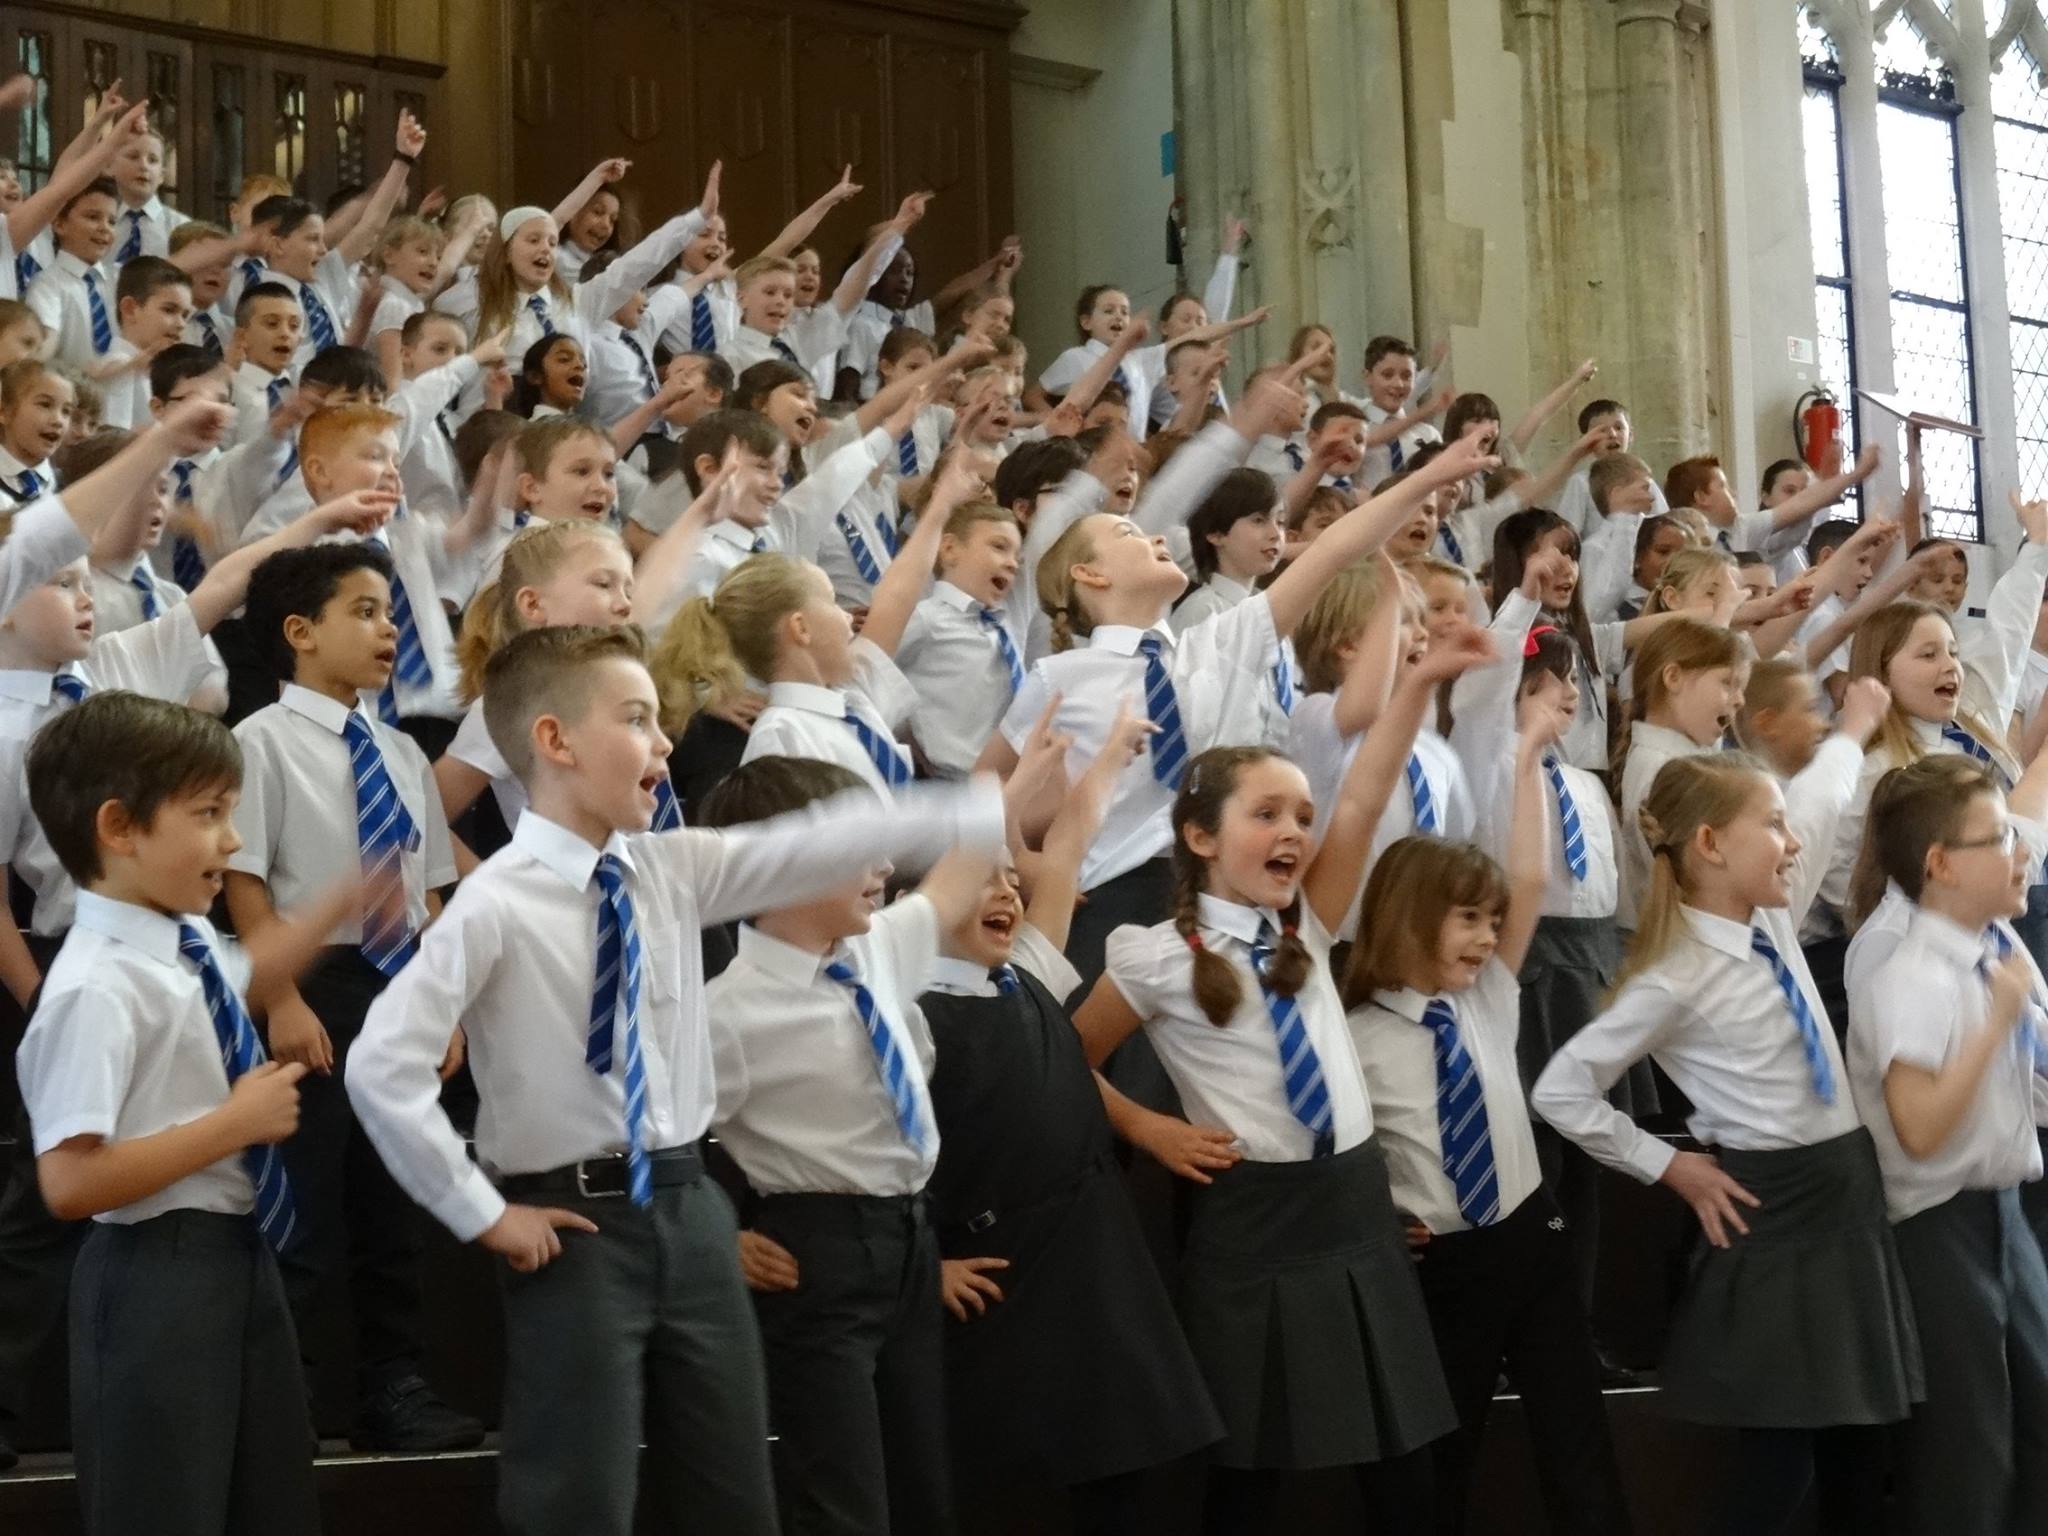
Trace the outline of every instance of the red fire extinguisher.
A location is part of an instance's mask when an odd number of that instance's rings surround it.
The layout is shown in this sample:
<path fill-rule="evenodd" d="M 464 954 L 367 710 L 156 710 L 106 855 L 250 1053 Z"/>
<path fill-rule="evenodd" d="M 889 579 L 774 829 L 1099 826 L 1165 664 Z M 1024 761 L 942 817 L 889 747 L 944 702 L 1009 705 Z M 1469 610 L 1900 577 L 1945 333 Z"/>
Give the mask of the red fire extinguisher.
<path fill-rule="evenodd" d="M 1840 407 L 1832 393 L 1823 388 L 1815 388 L 1802 395 L 1794 407 L 1795 438 L 1801 459 L 1818 474 L 1831 475 L 1838 472 L 1842 457 L 1841 431 L 1842 415 Z"/>

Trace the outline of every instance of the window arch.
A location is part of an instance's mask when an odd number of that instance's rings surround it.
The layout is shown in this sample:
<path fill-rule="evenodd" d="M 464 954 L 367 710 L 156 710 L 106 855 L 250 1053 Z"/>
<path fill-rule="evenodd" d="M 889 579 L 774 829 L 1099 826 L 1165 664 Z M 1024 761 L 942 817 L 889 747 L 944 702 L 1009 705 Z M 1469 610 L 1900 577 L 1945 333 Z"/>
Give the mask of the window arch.
<path fill-rule="evenodd" d="M 2025 38 L 2015 35 L 1995 61 L 1990 80 L 1996 152 L 1996 170 L 2012 361 L 2017 458 L 2021 494 L 2032 496 L 2048 491 L 2048 82 L 2039 59 Z"/>

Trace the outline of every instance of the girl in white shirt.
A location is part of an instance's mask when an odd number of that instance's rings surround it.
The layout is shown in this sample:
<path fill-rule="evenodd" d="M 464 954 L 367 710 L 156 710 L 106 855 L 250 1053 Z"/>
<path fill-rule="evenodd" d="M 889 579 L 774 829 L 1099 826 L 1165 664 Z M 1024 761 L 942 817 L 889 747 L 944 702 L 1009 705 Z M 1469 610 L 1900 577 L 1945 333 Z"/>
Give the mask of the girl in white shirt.
<path fill-rule="evenodd" d="M 1111 938 L 1106 972 L 1074 1017 L 1094 1064 L 1143 1028 L 1179 1092 L 1188 1120 L 1112 1104 L 1119 1130 L 1197 1186 L 1182 1275 L 1182 1320 L 1227 1432 L 1213 1456 L 1204 1529 L 1260 1530 L 1287 1470 L 1349 1463 L 1357 1470 L 1376 1531 L 1432 1532 L 1427 1445 L 1455 1424 L 1395 1208 L 1364 1085 L 1329 965 L 1330 931 L 1353 890 L 1373 825 L 1395 784 L 1434 685 L 1484 653 L 1476 632 L 1414 669 L 1359 753 L 1320 851 L 1313 846 L 1314 806 L 1301 770 L 1268 748 L 1216 748 L 1193 759 L 1175 802 L 1173 917 L 1149 927 L 1122 927 Z"/>
<path fill-rule="evenodd" d="M 1283 541 L 1281 502 L 1271 477 L 1259 470 L 1239 468 L 1228 473 L 1186 520 L 1190 554 L 1199 583 L 1174 610 L 1175 621 L 1184 627 L 1221 612 L 1250 596 L 1256 585 L 1279 565 Z"/>
<path fill-rule="evenodd" d="M 1774 777 L 1753 757 L 1730 752 L 1667 762 L 1645 799 L 1641 818 L 1653 869 L 1620 988 L 1607 1010 L 1561 1046 L 1531 1093 L 1534 1110 L 1602 1162 L 1641 1181 L 1666 1183 L 1694 1208 L 1706 1236 L 1676 1309 L 1659 1380 L 1669 1408 L 1681 1418 L 1743 1430 L 1717 1530 L 1760 1534 L 1782 1531 L 1807 1492 L 1816 1430 L 1897 1423 L 1923 1393 L 1919 1341 L 1885 1210 L 1876 1153 L 1850 1102 L 1844 1064 L 1797 946 L 1798 921 L 1814 897 L 1834 826 L 1853 788 L 1845 755 L 1832 792 L 1788 809 Z M 1643 1057 L 1653 1056 L 1693 1105 L 1687 1127 L 1706 1152 L 1675 1151 L 1603 1102 L 1603 1091 Z M 1882 1450 L 1870 1444 L 1860 1464 L 1876 1479 Z"/>
<path fill-rule="evenodd" d="M 1387 1160 L 1394 1201 L 1403 1218 L 1460 1428 L 1434 1444 L 1439 1530 L 1461 1532 L 1479 1438 L 1503 1370 L 1522 1396 L 1550 1529 L 1592 1535 L 1627 1531 L 1629 1521 L 1600 1395 L 1600 1370 L 1563 1218 L 1545 1189 L 1516 1057 L 1521 967 L 1540 914 L 1548 874 L 1551 813 L 1542 760 L 1568 716 L 1555 706 L 1539 709 L 1515 749 L 1513 830 L 1507 874 L 1477 847 L 1430 836 L 1405 836 L 1384 853 L 1369 881 L 1345 988 L 1351 1031 Z"/>
<path fill-rule="evenodd" d="M 2043 1172 L 2034 1114 L 2047 1018 L 2039 973 L 2001 924 L 2024 910 L 2031 857 L 1990 766 L 1940 753 L 1888 773 L 1875 789 L 1864 856 L 1913 906 L 1903 934 L 1855 996 L 1847 1061 L 1858 1112 L 1874 1141 L 1900 1257 L 1925 1344 L 1928 1390 L 1903 1435 L 1906 1529 L 1917 1536 L 2048 1529 L 2048 1269 L 2021 1207 L 2020 1188 Z"/>

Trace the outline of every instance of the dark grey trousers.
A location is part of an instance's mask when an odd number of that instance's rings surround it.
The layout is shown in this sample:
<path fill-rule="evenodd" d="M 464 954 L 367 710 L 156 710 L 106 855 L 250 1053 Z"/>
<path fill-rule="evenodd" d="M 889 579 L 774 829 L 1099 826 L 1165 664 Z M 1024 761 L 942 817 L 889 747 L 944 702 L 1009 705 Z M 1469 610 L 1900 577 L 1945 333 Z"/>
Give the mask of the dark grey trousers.
<path fill-rule="evenodd" d="M 91 1536 L 297 1536 L 319 1530 L 310 1438 L 296 1338 L 274 1257 L 250 1218 L 186 1210 L 127 1226 L 95 1222 L 80 1251 L 73 1280 L 70 1333 L 74 1450 L 86 1532 Z"/>
<path fill-rule="evenodd" d="M 1896 1242 L 1915 1305 L 1925 1360 L 1927 1401 L 1916 1405 L 1904 1435 L 1907 1530 L 1914 1536 L 1994 1536 L 2048 1530 L 2048 1271 L 2015 1191 L 1967 1191 L 1896 1224 Z"/>
<path fill-rule="evenodd" d="M 730 1202 L 713 1181 L 703 1180 L 657 1189 L 645 1211 L 623 1198 L 553 1201 L 583 1213 L 601 1229 L 598 1233 L 562 1232 L 562 1255 L 532 1275 L 502 1269 L 506 1343 L 499 1488 L 499 1517 L 509 1536 L 631 1536 L 645 1439 L 650 1498 L 668 1529 L 731 1536 L 773 1536 L 777 1528 L 768 1446 L 767 1407 L 759 1336 L 738 1264 L 736 1223 Z"/>
<path fill-rule="evenodd" d="M 941 1536 L 955 1529 L 947 1434 L 939 1253 L 922 1201 L 841 1195 L 792 1195 L 763 1198 L 752 1225 L 790 1251 L 800 1268 L 798 1289 L 755 1296 L 768 1365 L 775 1472 L 786 1536 Z"/>

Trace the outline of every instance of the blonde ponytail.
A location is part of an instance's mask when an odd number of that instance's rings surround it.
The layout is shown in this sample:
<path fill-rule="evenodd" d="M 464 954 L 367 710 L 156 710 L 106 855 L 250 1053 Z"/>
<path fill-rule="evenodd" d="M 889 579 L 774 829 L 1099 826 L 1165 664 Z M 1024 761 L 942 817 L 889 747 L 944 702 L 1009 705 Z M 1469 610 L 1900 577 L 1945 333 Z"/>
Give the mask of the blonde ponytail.
<path fill-rule="evenodd" d="M 743 691 L 748 676 L 771 682 L 778 667 L 783 621 L 807 606 L 815 595 L 815 566 L 774 552 L 751 556 L 725 575 L 711 595 L 684 603 L 656 645 L 650 668 L 659 690 L 664 730 L 678 739 L 699 709 L 726 703 Z"/>
<path fill-rule="evenodd" d="M 1057 538 L 1037 565 L 1036 583 L 1040 604 L 1050 620 L 1050 645 L 1055 654 L 1072 648 L 1076 639 L 1088 637 L 1095 624 L 1082 602 L 1080 587 L 1073 574 L 1074 567 L 1092 562 L 1097 556 L 1091 517 L 1080 518 Z"/>
<path fill-rule="evenodd" d="M 616 534 L 607 526 L 587 521 L 539 521 L 516 533 L 501 555 L 498 578 L 478 590 L 465 611 L 457 647 L 461 694 L 465 704 L 481 697 L 485 670 L 491 658 L 506 641 L 527 628 L 518 608 L 518 593 L 551 580 L 573 550 L 591 540 L 609 540 L 623 548 Z"/>

